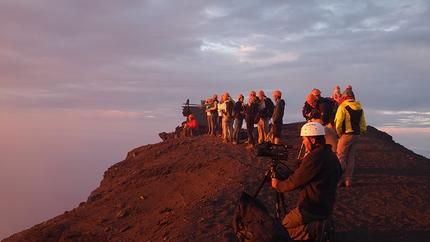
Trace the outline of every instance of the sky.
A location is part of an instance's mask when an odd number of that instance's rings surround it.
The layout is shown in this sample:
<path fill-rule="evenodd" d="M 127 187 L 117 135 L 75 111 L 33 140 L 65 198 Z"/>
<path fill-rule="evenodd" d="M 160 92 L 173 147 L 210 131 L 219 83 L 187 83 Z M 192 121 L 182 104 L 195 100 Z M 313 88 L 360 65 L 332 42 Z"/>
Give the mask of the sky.
<path fill-rule="evenodd" d="M 172 132 L 183 120 L 181 106 L 188 99 L 195 104 L 213 95 L 228 92 L 235 98 L 242 92 L 247 100 L 249 91 L 263 90 L 271 98 L 273 90 L 280 89 L 286 103 L 284 123 L 303 121 L 301 110 L 306 97 L 313 88 L 319 88 L 324 96 L 330 96 L 336 84 L 343 90 L 347 85 L 351 85 L 364 110 L 367 123 L 391 135 L 395 141 L 419 154 L 429 157 L 430 113 L 428 102 L 430 71 L 430 2 L 425 0 L 327 1 L 259 1 L 255 0 L 179 1 L 156 0 L 98 1 L 15 0 L 0 2 L 0 240 L 77 207 L 99 185 L 105 171 L 112 165 L 125 159 L 127 152 L 137 147 L 162 142 L 157 133 Z"/>

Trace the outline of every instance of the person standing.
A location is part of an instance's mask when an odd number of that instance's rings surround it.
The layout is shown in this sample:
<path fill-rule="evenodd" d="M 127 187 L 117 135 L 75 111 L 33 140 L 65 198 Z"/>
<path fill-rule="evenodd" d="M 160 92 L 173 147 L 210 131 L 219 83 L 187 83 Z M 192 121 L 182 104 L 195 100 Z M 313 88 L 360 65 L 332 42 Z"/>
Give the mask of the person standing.
<path fill-rule="evenodd" d="M 320 118 L 319 111 L 317 107 L 317 100 L 316 96 L 311 93 L 306 97 L 306 100 L 302 109 L 302 114 L 305 119 L 309 122 L 313 120 L 313 119 L 317 119 Z"/>
<path fill-rule="evenodd" d="M 281 181 L 276 178 L 272 178 L 272 187 L 281 193 L 300 189 L 300 195 L 297 206 L 286 215 L 282 222 L 287 229 L 291 238 L 295 241 L 315 241 L 315 220 L 324 220 L 333 213 L 336 194 L 336 188 L 341 176 L 341 169 L 338 158 L 332 151 L 330 146 L 326 144 L 324 128 L 320 123 L 314 122 L 308 122 L 302 126 L 301 133 L 303 145 L 310 151 L 304 158 L 299 168 L 285 180 Z"/>
<path fill-rule="evenodd" d="M 281 98 L 282 94 L 279 90 L 275 90 L 273 93 L 273 97 L 275 101 L 276 104 L 274 108 L 272 119 L 273 139 L 273 144 L 278 144 L 280 139 L 283 122 L 284 111 L 285 107 L 285 101 Z"/>
<path fill-rule="evenodd" d="M 222 111 L 224 108 L 224 101 L 223 96 L 222 94 L 218 104 L 218 115 L 217 126 L 218 132 L 217 136 L 219 137 L 223 137 L 224 131 L 223 132 L 222 122 L 223 116 Z"/>
<path fill-rule="evenodd" d="M 349 188 L 352 184 L 352 179 L 355 162 L 354 158 L 356 150 L 361 134 L 365 132 L 367 129 L 364 112 L 359 101 L 355 100 L 353 91 L 348 89 L 343 92 L 342 97 L 344 100 L 338 108 L 335 118 L 335 129 L 339 138 L 337 152 L 338 157 L 344 172 L 342 179 L 338 186 L 344 185 Z"/>
<path fill-rule="evenodd" d="M 323 121 L 320 119 L 315 119 L 314 122 L 317 122 L 323 125 L 325 133 L 326 144 L 331 145 L 333 153 L 337 153 L 337 150 L 338 138 L 335 131 L 332 127 L 327 127 L 330 125 L 324 125 Z"/>
<path fill-rule="evenodd" d="M 225 143 L 229 141 L 227 140 L 232 140 L 233 134 L 233 119 L 232 115 L 233 111 L 233 103 L 230 99 L 230 96 L 228 92 L 224 93 L 222 97 L 223 103 L 220 107 L 222 115 L 222 122 L 223 138 L 223 142 Z"/>
<path fill-rule="evenodd" d="M 205 136 L 206 135 L 211 135 L 212 130 L 213 132 L 212 123 L 212 119 L 210 109 L 212 106 L 212 100 L 211 98 L 207 98 L 205 102 L 199 107 L 201 108 L 205 108 L 205 112 L 207 120 L 207 128 Z"/>
<path fill-rule="evenodd" d="M 212 136 L 216 136 L 218 129 L 219 131 L 218 124 L 218 98 L 217 94 L 213 94 L 212 99 L 212 105 L 209 109 L 211 118 L 211 130 L 210 135 Z"/>
<path fill-rule="evenodd" d="M 267 134 L 268 134 L 270 129 L 269 124 L 269 122 L 273 114 L 274 109 L 274 105 L 271 99 L 265 96 L 265 94 L 263 90 L 258 91 L 259 103 L 259 111 L 261 115 L 259 122 L 257 124 L 258 140 L 258 144 L 262 144 L 266 139 Z"/>
<path fill-rule="evenodd" d="M 238 143 L 240 139 L 240 133 L 243 123 L 245 112 L 244 96 L 241 94 L 238 95 L 238 100 L 235 104 L 234 109 L 233 107 L 234 118 L 234 122 L 233 139 L 233 143 L 234 145 L 238 144 Z"/>
<path fill-rule="evenodd" d="M 246 106 L 245 113 L 245 118 L 247 130 L 248 140 L 248 144 L 247 149 L 251 149 L 255 147 L 254 132 L 254 122 L 256 114 L 258 111 L 258 104 L 257 100 L 256 93 L 255 91 L 251 91 L 249 95 L 249 101 Z"/>
<path fill-rule="evenodd" d="M 339 105 L 341 101 L 342 97 L 341 99 L 342 94 L 341 93 L 340 88 L 339 86 L 335 86 L 334 89 L 333 93 L 331 97 L 335 102 L 336 100 L 337 105 Z"/>

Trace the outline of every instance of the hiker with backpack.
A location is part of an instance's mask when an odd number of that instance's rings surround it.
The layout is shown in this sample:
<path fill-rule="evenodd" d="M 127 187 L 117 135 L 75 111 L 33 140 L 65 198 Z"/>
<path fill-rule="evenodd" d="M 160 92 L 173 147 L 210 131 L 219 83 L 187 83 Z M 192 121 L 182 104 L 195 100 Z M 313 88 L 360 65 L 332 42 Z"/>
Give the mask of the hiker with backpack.
<path fill-rule="evenodd" d="M 319 235 L 314 232 L 320 223 L 317 221 L 322 221 L 326 220 L 332 215 L 335 201 L 337 184 L 341 178 L 341 167 L 338 159 L 331 149 L 331 145 L 326 144 L 324 127 L 320 123 L 314 122 L 307 122 L 301 129 L 301 133 L 303 144 L 306 149 L 310 151 L 304 158 L 299 168 L 285 180 L 281 181 L 272 177 L 272 187 L 279 192 L 287 192 L 300 189 L 300 197 L 298 201 L 297 207 L 290 211 L 281 222 L 287 229 L 290 235 L 293 240 L 314 241 Z"/>
<path fill-rule="evenodd" d="M 343 92 L 342 97 L 344 100 L 337 110 L 335 121 L 335 129 L 339 139 L 338 144 L 337 155 L 341 164 L 342 168 L 344 172 L 342 180 L 339 184 L 339 186 L 343 186 L 350 187 L 352 184 L 352 178 L 354 167 L 354 156 L 361 134 L 365 132 L 367 128 L 363 109 L 362 108 L 360 102 L 355 100 L 355 96 L 352 90 L 346 90 Z"/>

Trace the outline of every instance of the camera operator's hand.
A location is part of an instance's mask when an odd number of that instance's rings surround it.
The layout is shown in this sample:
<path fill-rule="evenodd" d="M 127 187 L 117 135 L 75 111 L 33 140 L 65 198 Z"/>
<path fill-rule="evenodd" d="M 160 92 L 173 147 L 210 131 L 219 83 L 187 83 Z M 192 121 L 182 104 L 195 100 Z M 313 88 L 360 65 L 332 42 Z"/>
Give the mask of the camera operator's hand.
<path fill-rule="evenodd" d="M 279 180 L 275 178 L 272 178 L 271 183 L 272 183 L 272 187 L 276 189 L 277 187 L 277 183 L 278 185 Z"/>

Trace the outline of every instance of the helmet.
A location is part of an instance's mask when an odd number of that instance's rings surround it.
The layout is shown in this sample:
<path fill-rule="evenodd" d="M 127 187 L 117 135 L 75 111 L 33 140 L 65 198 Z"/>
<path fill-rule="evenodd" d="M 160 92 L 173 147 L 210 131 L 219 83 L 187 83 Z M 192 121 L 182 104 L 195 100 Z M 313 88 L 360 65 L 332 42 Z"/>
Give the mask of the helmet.
<path fill-rule="evenodd" d="M 321 136 L 325 135 L 324 126 L 317 122 L 309 122 L 302 126 L 301 131 L 301 136 Z"/>

